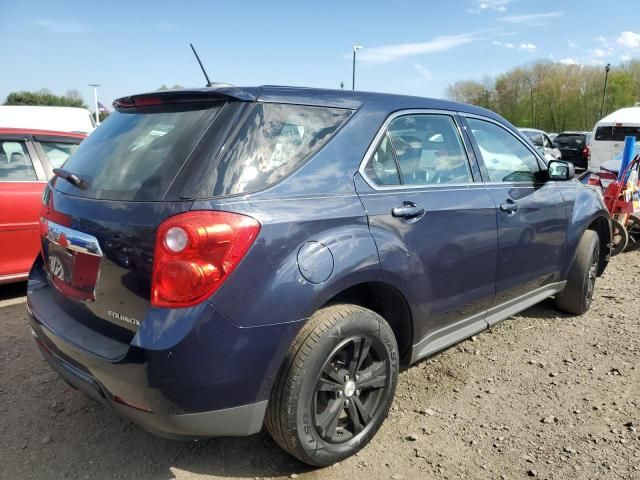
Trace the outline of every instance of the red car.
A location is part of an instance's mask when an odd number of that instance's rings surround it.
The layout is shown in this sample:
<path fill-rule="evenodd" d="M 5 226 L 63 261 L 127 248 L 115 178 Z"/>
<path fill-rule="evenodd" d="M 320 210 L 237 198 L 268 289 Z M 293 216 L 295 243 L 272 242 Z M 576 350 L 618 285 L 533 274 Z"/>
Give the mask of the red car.
<path fill-rule="evenodd" d="M 39 231 L 39 216 L 42 191 L 48 180 L 53 174 L 52 170 L 61 166 L 87 135 L 81 134 L 40 130 L 0 128 L 0 284 L 26 280 L 30 268 L 40 248 Z"/>

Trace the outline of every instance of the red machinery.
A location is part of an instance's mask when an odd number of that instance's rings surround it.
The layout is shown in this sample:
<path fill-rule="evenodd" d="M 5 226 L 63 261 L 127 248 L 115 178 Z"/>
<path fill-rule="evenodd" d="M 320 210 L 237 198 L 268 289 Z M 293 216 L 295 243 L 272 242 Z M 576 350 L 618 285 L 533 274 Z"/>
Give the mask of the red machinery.
<path fill-rule="evenodd" d="M 602 167 L 600 172 L 592 174 L 587 183 L 599 186 L 603 189 L 604 202 L 612 218 L 612 250 L 611 255 L 616 255 L 624 251 L 630 251 L 640 248 L 640 218 L 636 215 L 640 210 L 640 193 L 638 189 L 639 180 L 640 154 L 628 164 L 620 176 L 617 172 Z"/>

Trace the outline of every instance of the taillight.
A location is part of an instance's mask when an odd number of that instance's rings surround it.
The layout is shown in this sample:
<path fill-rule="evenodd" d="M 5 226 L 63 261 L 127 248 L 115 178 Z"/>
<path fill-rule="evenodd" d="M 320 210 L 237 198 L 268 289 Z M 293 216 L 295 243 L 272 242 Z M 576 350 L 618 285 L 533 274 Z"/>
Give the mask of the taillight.
<path fill-rule="evenodd" d="M 208 298 L 220 287 L 242 259 L 259 233 L 260 225 L 255 219 L 247 216 L 228 212 L 206 211 L 193 211 L 170 217 L 159 226 L 156 239 L 151 292 L 151 305 L 158 307 L 186 307 L 194 305 Z"/>
<path fill-rule="evenodd" d="M 583 158 L 588 159 L 589 159 L 590 155 L 590 150 L 588 146 L 584 146 L 582 150 L 582 154 Z"/>

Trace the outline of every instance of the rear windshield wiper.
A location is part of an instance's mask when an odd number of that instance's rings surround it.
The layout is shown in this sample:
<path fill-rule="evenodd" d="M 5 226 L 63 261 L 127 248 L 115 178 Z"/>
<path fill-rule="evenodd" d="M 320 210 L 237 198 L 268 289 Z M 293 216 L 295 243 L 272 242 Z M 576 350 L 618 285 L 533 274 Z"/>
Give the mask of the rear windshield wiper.
<path fill-rule="evenodd" d="M 84 190 L 88 187 L 88 183 L 80 177 L 73 173 L 63 169 L 57 168 L 53 169 L 54 176 L 55 175 L 67 181 L 72 185 L 77 188 Z"/>

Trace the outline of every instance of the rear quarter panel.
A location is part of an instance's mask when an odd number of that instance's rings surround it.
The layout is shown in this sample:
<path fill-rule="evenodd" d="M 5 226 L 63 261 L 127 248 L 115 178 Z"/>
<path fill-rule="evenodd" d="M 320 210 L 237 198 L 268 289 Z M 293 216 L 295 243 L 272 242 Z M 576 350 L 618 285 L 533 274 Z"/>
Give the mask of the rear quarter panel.
<path fill-rule="evenodd" d="M 193 209 L 210 208 L 248 214 L 261 223 L 260 234 L 246 256 L 225 283 L 211 298 L 210 302 L 233 322 L 242 327 L 251 327 L 305 320 L 336 294 L 349 287 L 364 282 L 382 280 L 377 251 L 369 230 L 364 209 L 358 197 L 354 193 L 329 197 L 315 196 L 307 198 L 267 199 L 263 201 L 231 202 L 195 202 Z M 330 277 L 314 284 L 302 275 L 298 260 L 299 250 L 308 242 L 318 242 L 330 250 L 330 256 L 320 258 L 314 268 L 323 270 L 329 268 Z"/>

